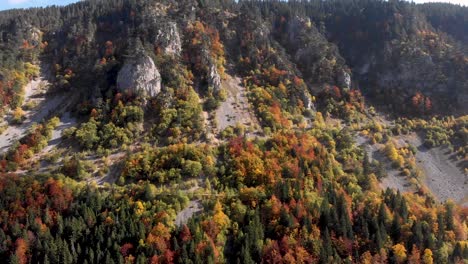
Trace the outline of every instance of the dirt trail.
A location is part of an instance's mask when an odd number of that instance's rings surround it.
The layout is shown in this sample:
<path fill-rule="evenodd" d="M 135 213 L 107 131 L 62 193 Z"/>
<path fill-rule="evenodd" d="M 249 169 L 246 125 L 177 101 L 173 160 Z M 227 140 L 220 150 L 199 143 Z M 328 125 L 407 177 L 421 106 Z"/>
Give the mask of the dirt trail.
<path fill-rule="evenodd" d="M 25 112 L 26 119 L 22 124 L 18 125 L 11 125 L 5 124 L 9 126 L 0 136 L 0 153 L 4 152 L 17 140 L 23 137 L 27 130 L 32 124 L 32 123 L 43 115 L 36 116 L 38 115 L 33 113 L 35 112 L 30 110 Z M 40 78 L 34 79 L 29 82 L 25 87 L 25 94 L 24 105 L 25 105 L 33 101 L 37 101 L 38 100 L 32 97 L 36 94 L 40 92 L 40 87 L 44 86 L 48 84 L 47 80 L 41 76 Z M 5 120 L 11 119 L 11 116 L 6 116 Z"/>
<path fill-rule="evenodd" d="M 416 157 L 417 164 L 423 171 L 425 176 L 424 181 L 427 186 L 438 199 L 443 202 L 449 199 L 452 199 L 457 202 L 463 202 L 468 196 L 468 176 L 464 174 L 462 170 L 456 163 L 452 161 L 447 153 L 448 150 L 441 147 L 437 147 L 429 149 L 423 145 L 423 143 L 419 136 L 414 133 L 405 137 L 405 140 L 410 144 L 417 148 Z"/>
<path fill-rule="evenodd" d="M 49 78 L 51 73 L 42 64 L 40 77 L 32 80 L 25 86 L 25 98 L 23 106 L 32 102 L 37 104 L 34 108 L 25 112 L 25 120 L 19 125 L 10 124 L 6 130 L 0 135 L 0 153 L 5 153 L 14 142 L 22 138 L 33 124 L 41 122 L 52 114 L 59 115 L 58 108 L 64 102 L 66 97 L 63 95 L 58 95 L 50 97 L 46 97 L 45 89 L 49 86 Z M 62 107 L 60 110 L 64 109 L 66 107 Z M 11 117 L 7 117 L 6 119 L 11 119 Z"/>
<path fill-rule="evenodd" d="M 381 150 L 384 146 L 381 144 L 377 144 L 371 145 L 368 139 L 361 135 L 357 135 L 355 139 L 357 144 L 364 147 L 364 149 L 367 153 L 370 161 L 376 160 L 384 164 L 387 174 L 388 175 L 381 180 L 380 185 L 382 189 L 390 188 L 393 189 L 398 190 L 401 192 L 406 192 L 411 191 L 409 184 L 406 178 L 402 176 L 400 172 L 392 167 L 391 163 L 381 152 Z"/>
<path fill-rule="evenodd" d="M 187 224 L 188 220 L 196 214 L 202 211 L 202 206 L 200 200 L 193 200 L 195 201 L 190 201 L 189 205 L 177 214 L 175 221 L 175 225 L 179 227 L 185 225 L 183 224 Z"/>
<path fill-rule="evenodd" d="M 64 130 L 73 126 L 77 123 L 76 119 L 70 116 L 70 112 L 65 112 L 60 118 L 60 122 L 56 128 L 52 131 L 52 136 L 48 143 L 48 146 L 42 150 L 42 153 L 48 153 L 59 144 L 62 140 L 61 135 L 62 137 L 62 133 Z"/>
<path fill-rule="evenodd" d="M 246 126 L 254 126 L 259 124 L 255 116 L 249 107 L 249 103 L 247 97 L 247 93 L 246 88 L 241 85 L 241 79 L 238 77 L 234 77 L 227 75 L 227 79 L 222 82 L 222 86 L 225 90 L 227 94 L 226 101 L 222 102 L 216 111 L 215 115 L 218 129 L 221 131 L 230 126 L 234 126 L 238 123 L 242 124 Z"/>
<path fill-rule="evenodd" d="M 462 168 L 456 162 L 452 160 L 446 148 L 438 147 L 429 149 L 425 147 L 422 140 L 415 132 L 409 135 L 400 136 L 395 138 L 400 145 L 410 144 L 418 149 L 415 156 L 417 165 L 423 172 L 423 178 L 422 183 L 426 185 L 432 193 L 439 201 L 443 202 L 450 199 L 463 204 L 468 205 L 468 175 L 465 175 Z M 381 180 L 381 188 L 393 188 L 402 191 L 408 191 L 409 189 L 407 180 L 401 176 L 399 172 L 391 168 L 388 161 L 378 150 L 378 144 L 370 145 L 365 137 L 357 136 L 356 141 L 359 145 L 363 145 L 370 159 L 382 160 L 385 162 L 388 176 Z M 394 123 L 379 113 L 376 119 L 390 129 Z"/>
<path fill-rule="evenodd" d="M 121 174 L 124 167 L 126 153 L 124 152 L 118 152 L 108 156 L 108 163 L 109 165 L 102 164 L 102 160 L 94 160 L 95 164 L 99 164 L 103 166 L 108 166 L 108 170 L 106 174 L 103 176 L 99 176 L 91 178 L 86 181 L 90 182 L 94 182 L 99 185 L 102 185 L 106 183 L 112 184 L 116 182 Z"/>

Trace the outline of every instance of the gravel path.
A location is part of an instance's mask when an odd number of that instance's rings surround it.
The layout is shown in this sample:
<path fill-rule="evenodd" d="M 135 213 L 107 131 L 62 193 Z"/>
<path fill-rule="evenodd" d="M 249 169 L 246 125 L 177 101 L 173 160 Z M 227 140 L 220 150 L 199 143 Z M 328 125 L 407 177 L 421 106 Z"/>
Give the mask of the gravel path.
<path fill-rule="evenodd" d="M 119 152 L 109 155 L 109 164 L 108 172 L 103 176 L 94 177 L 89 179 L 88 178 L 88 182 L 94 182 L 99 185 L 103 185 L 103 184 L 107 183 L 111 184 L 116 182 L 120 176 L 124 167 L 125 163 L 125 159 L 126 153 L 124 152 Z M 102 166 L 106 166 L 105 164 L 101 164 L 101 161 L 95 159 L 94 162 Z"/>
<path fill-rule="evenodd" d="M 17 140 L 23 137 L 27 130 L 32 124 L 35 119 L 33 111 L 25 111 L 26 120 L 22 124 L 18 125 L 11 125 L 5 124 L 9 126 L 0 136 L 0 153 L 7 151 L 12 144 Z M 24 105 L 32 101 L 37 101 L 32 96 L 40 92 L 40 87 L 43 85 L 47 85 L 47 80 L 41 77 L 31 80 L 24 88 L 25 96 L 24 101 Z M 5 120 L 9 119 L 10 117 L 6 115 Z"/>
<path fill-rule="evenodd" d="M 232 77 L 227 74 L 227 78 L 222 83 L 222 87 L 226 90 L 227 96 L 226 100 L 220 104 L 215 114 L 218 128 L 221 131 L 230 126 L 234 126 L 238 123 L 242 124 L 246 126 L 251 126 L 259 123 L 250 108 L 247 96 L 246 88 L 241 85 L 241 79 L 237 77 Z"/>
<path fill-rule="evenodd" d="M 400 192 L 406 192 L 411 191 L 409 184 L 406 178 L 401 175 L 400 171 L 393 168 L 390 161 L 382 154 L 381 149 L 385 147 L 381 144 L 377 144 L 371 145 L 368 139 L 362 135 L 358 135 L 355 139 L 359 146 L 363 146 L 368 155 L 370 162 L 376 160 L 384 164 L 387 174 L 387 176 L 380 180 L 380 185 L 382 189 L 392 188 L 390 189 L 400 190 Z"/>
<path fill-rule="evenodd" d="M 48 143 L 48 146 L 42 150 L 42 153 L 47 153 L 49 152 L 59 144 L 62 140 L 62 133 L 64 130 L 73 126 L 77 123 L 76 119 L 70 116 L 70 112 L 65 112 L 60 118 L 60 122 L 58 126 L 52 131 L 52 136 Z"/>
<path fill-rule="evenodd" d="M 25 87 L 25 96 L 24 105 L 34 101 L 37 105 L 34 109 L 25 111 L 25 115 L 26 119 L 19 125 L 8 125 L 8 127 L 0 136 L 0 153 L 5 153 L 14 142 L 22 138 L 33 124 L 41 122 L 51 114 L 56 114 L 58 108 L 65 100 L 65 96 L 61 95 L 46 98 L 45 94 L 42 88 L 46 87 L 50 84 L 47 79 L 50 73 L 41 67 L 41 77 L 31 80 Z"/>
<path fill-rule="evenodd" d="M 457 166 L 457 164 L 451 160 L 449 155 L 447 154 L 448 150 L 442 147 L 438 147 L 429 149 L 423 145 L 423 143 L 419 136 L 412 134 L 405 137 L 408 143 L 416 147 L 418 150 L 416 154 L 416 160 L 419 167 L 424 171 L 425 177 L 424 182 L 432 192 L 436 198 L 443 202 L 449 199 L 452 199 L 457 202 L 463 202 L 468 196 L 468 176 L 463 173 L 461 168 Z"/>
<path fill-rule="evenodd" d="M 176 226 L 180 227 L 187 223 L 190 218 L 199 212 L 201 212 L 203 208 L 202 207 L 201 203 L 198 199 L 194 201 L 190 201 L 189 205 L 177 214 L 175 221 Z"/>

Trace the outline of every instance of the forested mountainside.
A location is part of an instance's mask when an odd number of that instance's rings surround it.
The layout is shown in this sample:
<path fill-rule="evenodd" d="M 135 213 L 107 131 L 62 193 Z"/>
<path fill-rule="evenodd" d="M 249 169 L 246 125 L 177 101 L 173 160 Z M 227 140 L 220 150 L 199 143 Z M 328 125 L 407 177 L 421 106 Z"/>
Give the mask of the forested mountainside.
<path fill-rule="evenodd" d="M 0 261 L 9 263 L 468 263 L 468 8 L 449 4 L 417 4 L 400 1 L 357 0 L 265 1 L 197 0 L 89 0 L 66 6 L 0 11 Z"/>

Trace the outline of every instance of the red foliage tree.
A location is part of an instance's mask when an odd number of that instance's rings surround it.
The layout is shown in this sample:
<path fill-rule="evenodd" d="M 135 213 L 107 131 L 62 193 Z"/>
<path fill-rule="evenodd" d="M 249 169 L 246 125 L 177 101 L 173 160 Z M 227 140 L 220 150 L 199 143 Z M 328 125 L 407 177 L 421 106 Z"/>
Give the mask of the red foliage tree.
<path fill-rule="evenodd" d="M 121 245 L 120 252 L 124 258 L 125 257 L 127 256 L 131 253 L 130 252 L 134 247 L 131 243 L 127 243 L 122 246 Z"/>
<path fill-rule="evenodd" d="M 186 226 L 188 225 L 183 225 L 180 235 L 180 239 L 184 242 L 186 242 L 192 239 L 192 236 L 190 231 L 188 227 Z"/>
<path fill-rule="evenodd" d="M 262 258 L 262 263 L 283 263 L 283 261 L 277 241 L 273 240 L 274 241 L 269 241 L 269 243 L 268 244 L 264 246 Z"/>
<path fill-rule="evenodd" d="M 25 264 L 28 262 L 28 258 L 26 254 L 28 250 L 28 246 L 26 241 L 22 238 L 18 238 L 15 243 L 16 248 L 15 253 L 16 257 L 18 258 L 18 262 L 21 264 Z"/>
<path fill-rule="evenodd" d="M 52 201 L 53 208 L 58 211 L 60 212 L 65 210 L 68 209 L 73 199 L 72 193 L 71 190 L 63 186 L 63 183 L 60 182 L 51 178 L 46 182 L 45 187 L 47 191 L 48 189 L 48 194 Z"/>

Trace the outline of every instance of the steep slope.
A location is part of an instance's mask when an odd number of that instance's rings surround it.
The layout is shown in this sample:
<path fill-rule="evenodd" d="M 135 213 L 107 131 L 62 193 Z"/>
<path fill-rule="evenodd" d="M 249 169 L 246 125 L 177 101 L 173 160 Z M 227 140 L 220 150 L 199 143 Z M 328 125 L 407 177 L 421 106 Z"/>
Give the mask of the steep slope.
<path fill-rule="evenodd" d="M 28 113 L 24 125 L 6 127 L 7 133 L 0 135 L 0 144 L 11 137 L 11 131 L 21 129 L 21 139 L 0 156 L 0 260 L 12 263 L 421 263 L 460 263 L 468 259 L 468 213 L 462 199 L 467 188 L 468 120 L 466 105 L 468 63 L 463 28 L 447 25 L 465 9 L 454 9 L 445 16 L 436 16 L 434 9 L 400 1 L 359 0 L 301 1 L 160 0 L 91 0 L 65 6 L 0 12 L 0 103 L 3 113 L 18 113 L 31 107 L 41 121 Z M 39 65 L 51 65 L 47 80 L 50 96 L 39 97 L 30 92 L 44 76 L 39 75 Z M 459 167 L 437 151 L 446 148 Z M 29 102 L 37 99 L 43 102 L 34 108 Z M 61 113 L 63 119 L 50 118 Z"/>
<path fill-rule="evenodd" d="M 467 67 L 466 56 L 466 42 L 462 37 L 456 41 L 442 31 L 437 31 L 440 27 L 431 14 L 444 11 L 438 9 L 429 13 L 430 9 L 426 9 L 429 19 L 417 6 L 410 4 L 398 4 L 393 1 L 384 2 L 372 1 L 358 1 L 360 4 L 343 1 L 338 6 L 331 2 L 326 2 L 316 10 L 310 10 L 311 16 L 318 23 L 322 23 L 326 29 L 329 39 L 336 43 L 348 64 L 352 66 L 354 77 L 369 94 L 376 98 L 377 103 L 389 104 L 392 112 L 409 113 L 443 113 L 447 111 L 460 114 L 459 110 L 466 112 L 466 103 L 468 87 L 466 77 Z M 431 99 L 431 105 L 426 107 L 412 104 L 411 99 L 419 92 Z M 456 29 L 463 32 L 466 26 L 463 22 L 465 18 L 461 18 L 458 23 L 463 24 Z M 347 28 L 355 28 L 355 31 L 343 35 Z M 446 15 L 452 19 L 460 14 L 455 12 L 453 16 Z M 457 9 L 462 13 L 464 8 Z M 454 108 L 450 106 L 456 101 Z M 434 22 L 434 27 L 428 20 Z"/>

